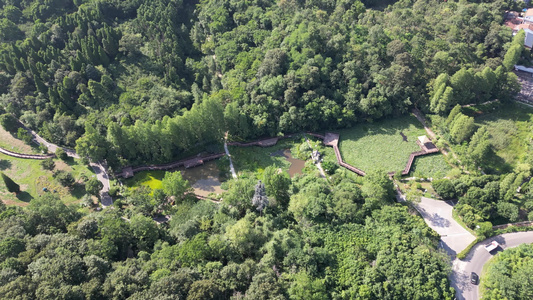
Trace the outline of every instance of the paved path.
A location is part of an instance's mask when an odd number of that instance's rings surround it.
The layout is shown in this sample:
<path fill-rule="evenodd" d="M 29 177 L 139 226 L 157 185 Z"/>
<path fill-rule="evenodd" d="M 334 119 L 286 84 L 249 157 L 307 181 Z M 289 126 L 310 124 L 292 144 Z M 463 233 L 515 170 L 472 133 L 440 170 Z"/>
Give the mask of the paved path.
<path fill-rule="evenodd" d="M 105 172 L 106 168 L 102 163 L 96 163 L 90 162 L 90 165 L 94 171 L 98 180 L 103 184 L 103 188 L 100 191 L 100 197 L 102 205 L 105 208 L 113 204 L 112 198 L 109 195 L 110 186 L 109 177 L 106 171 Z"/>
<path fill-rule="evenodd" d="M 480 275 L 484 264 L 494 256 L 484 250 L 483 245 L 495 240 L 501 245 L 499 251 L 519 246 L 520 244 L 527 243 L 533 243 L 533 232 L 518 232 L 516 233 L 512 233 L 504 234 L 490 238 L 474 246 L 468 255 L 464 260 L 455 260 L 453 263 L 452 274 L 450 278 L 452 287 L 456 288 L 456 299 L 461 300 L 475 300 L 479 299 L 479 286 L 470 283 L 470 276 L 471 272 L 475 272 L 476 274 Z"/>
<path fill-rule="evenodd" d="M 232 161 L 227 144 L 227 134 L 226 132 L 224 143 L 224 148 L 227 156 L 229 160 L 231 173 L 232 173 L 232 176 L 235 180 L 237 177 L 237 175 L 233 164 Z"/>
<path fill-rule="evenodd" d="M 468 246 L 471 242 L 475 240 L 475 236 L 473 235 L 453 219 L 452 214 L 454 203 L 451 201 L 445 201 L 430 199 L 432 198 L 421 197 L 420 203 L 416 204 L 416 207 L 428 225 L 438 233 L 441 235 L 441 245 L 452 258 Z"/>
<path fill-rule="evenodd" d="M 112 198 L 108 194 L 110 188 L 109 177 L 106 171 L 105 172 L 106 168 L 104 164 L 100 162 L 90 162 L 91 167 L 95 173 L 97 178 L 103 184 L 103 188 L 100 191 L 100 197 L 102 205 L 104 208 L 109 206 L 113 204 Z M 50 143 L 40 136 L 34 131 L 26 128 L 32 136 L 32 141 L 38 144 L 42 144 L 46 146 L 49 152 L 55 153 L 55 151 L 60 147 L 52 143 Z M 66 152 L 68 156 L 74 158 L 78 159 L 81 157 L 72 149 L 61 147 Z"/>
<path fill-rule="evenodd" d="M 38 145 L 42 144 L 46 146 L 49 152 L 54 153 L 60 147 L 52 143 L 47 142 L 44 138 L 40 137 L 36 132 L 27 128 L 28 132 L 32 135 L 32 141 Z M 66 152 L 69 157 L 72 157 L 78 159 L 81 157 L 72 149 L 62 147 L 62 149 Z"/>
<path fill-rule="evenodd" d="M 436 139 L 436 135 L 427 124 L 427 123 L 424 117 L 420 111 L 420 110 L 414 108 L 413 107 L 412 112 L 419 121 L 423 126 L 426 132 L 430 137 L 432 140 Z"/>
<path fill-rule="evenodd" d="M 450 277 L 452 287 L 457 291 L 456 295 L 456 299 L 461 300 L 479 300 L 479 286 L 470 284 L 470 275 L 473 271 L 480 276 L 484 264 L 493 256 L 486 251 L 483 246 L 495 240 L 501 245 L 500 252 L 504 249 L 512 248 L 524 243 L 533 243 L 533 232 L 520 232 L 505 234 L 490 238 L 474 246 L 466 258 L 462 260 L 454 259 L 452 263 L 452 273 Z M 474 236 L 455 221 L 452 217 L 452 212 L 454 203 L 450 201 L 442 201 L 421 197 L 420 203 L 416 204 L 416 208 L 429 226 L 441 235 L 441 247 L 453 258 L 475 240 Z M 400 201 L 405 201 L 403 195 L 399 194 Z"/>

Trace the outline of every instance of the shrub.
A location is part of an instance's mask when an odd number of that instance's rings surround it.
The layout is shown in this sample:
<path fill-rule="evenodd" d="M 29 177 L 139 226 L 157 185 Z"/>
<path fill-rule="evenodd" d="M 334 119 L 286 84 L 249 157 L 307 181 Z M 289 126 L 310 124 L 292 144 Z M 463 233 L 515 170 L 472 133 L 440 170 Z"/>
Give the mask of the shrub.
<path fill-rule="evenodd" d="M 96 178 L 91 178 L 86 184 L 85 186 L 86 190 L 89 194 L 97 196 L 102 188 L 103 188 L 103 184 Z"/>
<path fill-rule="evenodd" d="M 40 164 L 43 169 L 48 170 L 53 170 L 55 167 L 55 163 L 52 158 L 47 158 L 49 159 L 42 160 Z"/>
<path fill-rule="evenodd" d="M 74 177 L 70 173 L 63 171 L 57 171 L 54 175 L 54 176 L 62 186 L 66 186 L 65 187 L 73 185 L 75 181 Z"/>
<path fill-rule="evenodd" d="M 431 183 L 436 192 L 444 199 L 449 200 L 447 199 L 452 199 L 456 197 L 456 193 L 455 188 L 452 182 L 448 179 L 442 179 L 438 180 L 435 180 Z"/>
<path fill-rule="evenodd" d="M 338 167 L 338 165 L 330 161 L 326 161 L 322 163 L 322 166 L 325 172 L 329 175 L 331 175 L 335 173 L 335 171 Z"/>
<path fill-rule="evenodd" d="M 40 143 L 39 148 L 39 150 L 43 153 L 47 153 L 48 151 L 48 150 L 47 146 L 42 143 Z"/>
<path fill-rule="evenodd" d="M 7 131 L 13 133 L 15 133 L 18 127 L 18 124 L 17 119 L 11 114 L 8 113 L 0 115 L 0 125 Z"/>
<path fill-rule="evenodd" d="M 18 128 L 17 133 L 17 138 L 24 141 L 26 144 L 30 144 L 31 142 L 31 136 L 26 130 L 22 128 Z"/>
<path fill-rule="evenodd" d="M 108 194 L 112 197 L 116 197 L 118 193 L 118 188 L 114 186 L 112 187 L 110 187 Z"/>
<path fill-rule="evenodd" d="M 68 157 L 67 153 L 62 149 L 63 148 L 58 147 L 55 152 L 56 156 L 60 159 L 62 160 L 66 160 Z"/>

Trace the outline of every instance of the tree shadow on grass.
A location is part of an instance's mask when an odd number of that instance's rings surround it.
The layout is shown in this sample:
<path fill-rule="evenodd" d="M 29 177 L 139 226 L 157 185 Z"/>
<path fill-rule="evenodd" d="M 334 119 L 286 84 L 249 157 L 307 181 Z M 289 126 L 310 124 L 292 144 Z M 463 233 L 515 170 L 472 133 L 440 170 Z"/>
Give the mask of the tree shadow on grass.
<path fill-rule="evenodd" d="M 77 165 L 79 163 L 72 157 L 68 157 L 67 159 L 63 160 L 66 164 L 72 167 L 73 166 Z M 89 169 L 91 168 L 89 167 L 88 167 Z"/>
<path fill-rule="evenodd" d="M 71 190 L 71 195 L 77 199 L 80 199 L 87 193 L 85 187 L 85 185 L 80 183 L 75 183 Z"/>
<path fill-rule="evenodd" d="M 499 156 L 491 149 L 483 163 L 484 169 L 487 174 L 500 174 L 507 173 L 512 171 L 513 167 L 501 157 Z"/>
<path fill-rule="evenodd" d="M 10 169 L 12 165 L 11 161 L 7 160 L 0 160 L 0 170 L 3 170 Z"/>
<path fill-rule="evenodd" d="M 15 196 L 21 201 L 26 202 L 30 202 L 33 198 L 33 196 L 32 195 L 25 191 L 21 191 Z"/>

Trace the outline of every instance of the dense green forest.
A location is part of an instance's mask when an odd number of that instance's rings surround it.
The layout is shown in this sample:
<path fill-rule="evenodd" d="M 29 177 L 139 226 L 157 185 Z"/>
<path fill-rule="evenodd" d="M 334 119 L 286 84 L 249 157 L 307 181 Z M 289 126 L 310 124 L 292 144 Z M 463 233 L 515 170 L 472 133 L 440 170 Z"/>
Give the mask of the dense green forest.
<path fill-rule="evenodd" d="M 533 268 L 533 246 L 529 245 L 520 245 L 519 247 L 507 250 L 501 253 L 490 262 L 487 267 L 487 277 L 483 279 L 482 284 L 483 292 L 483 299 L 529 299 L 533 292 L 531 280 Z"/>
<path fill-rule="evenodd" d="M 490 157 L 487 128 L 477 126 L 459 105 L 483 103 L 488 100 L 509 101 L 520 88 L 511 67 L 522 57 L 528 57 L 521 42 L 522 32 L 513 38 L 510 29 L 502 25 L 504 10 L 522 8 L 514 1 L 345 1 L 329 1 L 123 0 L 0 0 L 0 123 L 15 136 L 19 131 L 17 119 L 53 143 L 77 149 L 77 153 L 95 160 L 106 159 L 112 168 L 145 163 L 166 162 L 203 151 L 217 152 L 226 131 L 234 141 L 309 130 L 323 131 L 405 114 L 413 107 L 434 115 L 434 124 L 454 146 L 466 148 L 463 163 L 474 169 Z M 191 186 L 177 173 L 167 173 L 159 190 L 122 188 L 112 207 L 92 213 L 66 205 L 51 192 L 32 199 L 27 207 L 0 207 L 0 299 L 453 299 L 455 294 L 449 283 L 449 258 L 438 247 L 439 236 L 406 206 L 394 203 L 395 187 L 385 174 L 369 172 L 363 179 L 340 169 L 325 180 L 313 174 L 291 177 L 273 167 L 227 181 L 222 203 L 198 200 L 190 194 Z M 464 175 L 433 182 L 433 187 L 444 198 L 459 198 L 458 213 L 471 228 L 484 221 L 514 220 L 533 209 L 533 190 L 521 185 L 530 175 L 531 166 L 505 175 Z M 159 224 L 151 218 L 164 212 L 171 221 Z"/>
<path fill-rule="evenodd" d="M 41 0 L 37 1 L 1 1 L 0 46 L 0 105 L 3 111 L 13 115 L 51 141 L 71 147 L 95 160 L 105 158 L 113 166 L 146 162 L 166 162 L 201 148 L 213 152 L 226 130 L 235 140 L 307 130 L 347 127 L 362 122 L 405 113 L 413 106 L 444 115 L 456 104 L 476 103 L 496 98 L 503 101 L 510 98 L 518 89 L 514 74 L 507 72 L 520 56 L 523 46 L 511 44 L 511 31 L 502 24 L 502 12 L 517 5 L 514 1 L 494 1 L 483 3 L 427 0 L 398 2 L 386 8 L 386 1 L 224 1 L 130 0 L 126 1 Z"/>
<path fill-rule="evenodd" d="M 448 284 L 449 260 L 444 253 L 436 250 L 440 237 L 424 223 L 423 219 L 410 213 L 406 207 L 393 203 L 394 188 L 385 175 L 371 174 L 357 184 L 349 176 L 337 174 L 332 185 L 313 174 L 290 179 L 286 173 L 280 173 L 273 167 L 269 167 L 260 178 L 265 184 L 260 192 L 253 188 L 257 181 L 254 176 L 231 181 L 221 205 L 183 195 L 188 185 L 175 173 L 167 173 L 163 189 L 154 194 L 176 197 L 176 205 L 164 208 L 173 216 L 168 224 L 157 225 L 149 216 L 169 203 L 156 201 L 147 190 L 138 189 L 103 212 L 84 215 L 76 211 L 75 206 L 66 206 L 51 193 L 32 201 L 27 208 L 0 206 L 0 299 L 253 299 L 453 299 L 453 291 Z"/>

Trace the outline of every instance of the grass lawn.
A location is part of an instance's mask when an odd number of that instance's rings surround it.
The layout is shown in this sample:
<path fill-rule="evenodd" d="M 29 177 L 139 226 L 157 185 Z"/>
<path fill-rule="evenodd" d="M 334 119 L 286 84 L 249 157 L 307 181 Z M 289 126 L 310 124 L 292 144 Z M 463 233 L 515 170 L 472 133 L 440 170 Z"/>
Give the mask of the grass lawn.
<path fill-rule="evenodd" d="M 352 128 L 339 131 L 340 135 L 340 143 L 339 147 L 344 161 L 366 172 L 380 169 L 387 172 L 403 170 L 408 160 L 410 153 L 415 151 L 419 151 L 420 147 L 416 143 L 417 137 L 426 134 L 423 127 L 414 116 L 410 115 L 392 119 L 388 119 L 373 123 L 359 124 Z M 402 133 L 408 138 L 406 143 L 400 133 Z"/>
<path fill-rule="evenodd" d="M 38 153 L 38 149 L 37 144 L 31 146 L 25 143 L 9 133 L 0 126 L 0 147 L 10 151 L 19 153 L 28 154 L 33 154 Z"/>
<path fill-rule="evenodd" d="M 162 189 L 162 180 L 166 172 L 167 171 L 144 171 L 136 174 L 131 178 L 125 180 L 126 186 L 131 187 L 136 187 L 142 185 L 150 187 L 152 190 L 157 189 Z"/>
<path fill-rule="evenodd" d="M 292 148 L 298 140 L 290 139 L 279 140 L 275 146 L 263 148 L 258 146 L 246 147 L 229 146 L 229 150 L 235 168 L 237 173 L 248 171 L 249 172 L 257 172 L 261 173 L 267 167 L 272 165 L 283 170 L 288 171 L 290 164 L 284 157 L 279 155 L 275 156 L 270 154 L 280 150 Z"/>
<path fill-rule="evenodd" d="M 473 107 L 466 109 L 465 113 L 475 117 L 476 126 L 486 126 L 491 135 L 491 141 L 494 151 L 487 160 L 485 167 L 502 173 L 509 172 L 519 163 L 523 162 L 528 155 L 529 149 L 529 141 L 532 137 L 531 133 L 533 128 L 533 109 L 527 106 L 517 103 L 511 102 L 496 106 L 483 107 L 479 108 Z"/>
<path fill-rule="evenodd" d="M 440 179 L 446 176 L 446 174 L 452 169 L 447 163 L 444 157 L 441 153 L 437 153 L 433 154 L 417 157 L 415 159 L 409 176 L 423 177 L 427 178 Z"/>
<path fill-rule="evenodd" d="M 87 166 L 79 164 L 77 161 L 71 159 L 65 162 L 55 158 L 56 167 L 55 170 L 63 170 L 71 173 L 77 182 L 70 189 L 62 186 L 53 178 L 53 171 L 43 170 L 39 160 L 31 160 L 15 158 L 0 154 L 0 170 L 20 185 L 21 191 L 17 196 L 8 192 L 2 181 L 0 184 L 0 199 L 9 204 L 23 206 L 27 205 L 30 200 L 44 193 L 43 188 L 47 188 L 52 193 L 55 189 L 65 204 L 71 204 L 78 203 L 81 197 L 86 193 L 84 185 L 79 179 L 85 177 L 89 178 L 94 175 L 93 171 Z"/>

